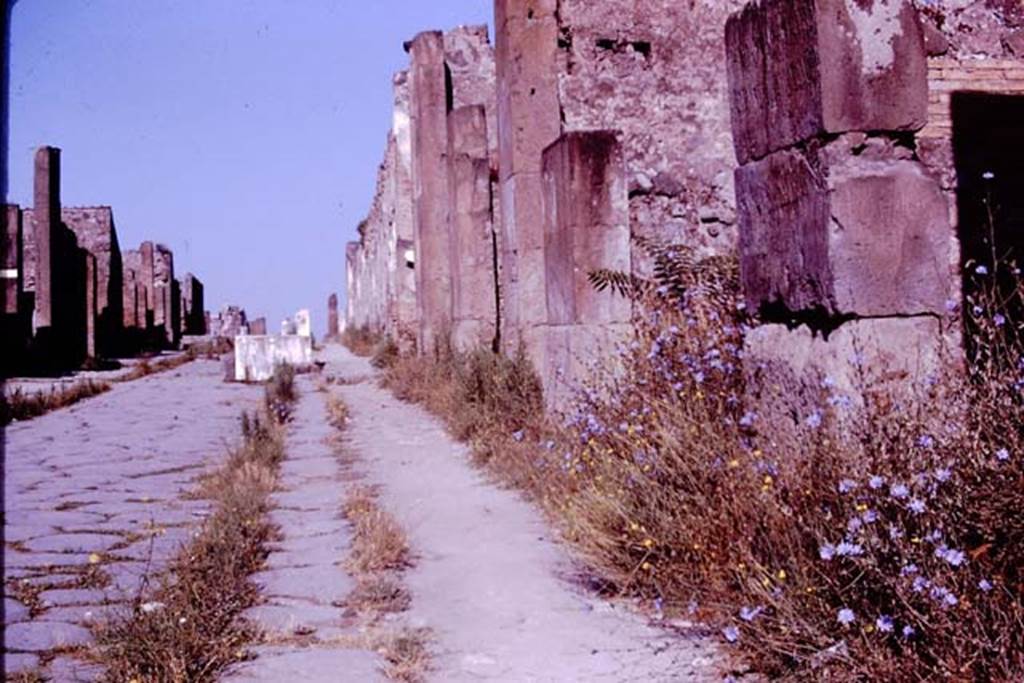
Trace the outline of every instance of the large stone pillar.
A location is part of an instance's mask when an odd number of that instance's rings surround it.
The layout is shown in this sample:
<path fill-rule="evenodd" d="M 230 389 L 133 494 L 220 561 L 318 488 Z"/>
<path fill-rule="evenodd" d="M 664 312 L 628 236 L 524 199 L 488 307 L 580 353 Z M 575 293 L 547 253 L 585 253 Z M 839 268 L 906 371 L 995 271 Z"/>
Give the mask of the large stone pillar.
<path fill-rule="evenodd" d="M 956 283 L 957 246 L 948 218 L 948 208 L 937 182 L 925 172 L 908 140 L 926 122 L 927 79 L 922 33 L 912 3 L 901 0 L 867 3 L 850 0 L 761 0 L 729 18 L 726 30 L 733 130 L 739 167 L 735 173 L 740 235 L 741 278 L 747 305 L 764 323 L 747 337 L 748 383 L 766 412 L 781 420 L 803 420 L 812 406 L 806 390 L 819 392 L 822 379 L 862 400 L 866 392 L 902 388 L 940 370 L 944 340 L 943 315 Z"/>
<path fill-rule="evenodd" d="M 628 299 L 614 294 L 609 290 L 599 291 L 590 284 L 589 275 L 593 270 L 606 269 L 629 273 L 631 269 L 628 191 L 624 157 L 615 131 L 587 131 L 564 134 L 542 153 L 542 197 L 546 293 L 545 302 L 547 323 L 532 330 L 534 347 L 542 349 L 538 366 L 549 406 L 564 406 L 573 387 L 591 373 L 586 362 L 611 357 L 615 343 L 626 339 L 630 333 L 631 305 Z"/>
<path fill-rule="evenodd" d="M 35 274 L 35 306 L 33 322 L 33 329 L 59 327 L 61 312 L 60 292 L 55 279 L 60 269 L 60 233 L 62 229 L 61 218 L 60 181 L 60 150 L 53 147 L 41 147 L 36 150 L 34 164 L 34 205 L 33 209 L 34 241 L 36 253 Z"/>
<path fill-rule="evenodd" d="M 491 213 L 490 167 L 486 111 L 483 105 L 457 108 L 448 115 L 448 165 L 450 200 L 450 240 L 452 335 L 453 346 L 463 351 L 482 345 L 493 346 L 497 329 L 497 297 L 495 277 L 495 243 Z"/>
<path fill-rule="evenodd" d="M 506 350 L 512 352 L 523 342 L 535 363 L 539 363 L 541 349 L 524 333 L 547 322 L 546 306 L 543 217 L 538 199 L 541 193 L 541 153 L 561 135 L 557 72 L 558 26 L 556 0 L 495 0 L 497 83 L 498 96 L 497 111 L 501 221 L 499 267 L 503 301 L 501 327 Z"/>
<path fill-rule="evenodd" d="M 450 325 L 451 277 L 449 258 L 449 236 L 447 223 L 449 200 L 447 164 L 447 95 L 443 35 L 439 32 L 425 32 L 416 36 L 407 46 L 410 55 L 411 111 L 414 213 L 414 237 L 416 246 L 417 306 L 419 321 L 418 347 L 421 353 L 432 352 L 441 335 L 447 333 Z"/>

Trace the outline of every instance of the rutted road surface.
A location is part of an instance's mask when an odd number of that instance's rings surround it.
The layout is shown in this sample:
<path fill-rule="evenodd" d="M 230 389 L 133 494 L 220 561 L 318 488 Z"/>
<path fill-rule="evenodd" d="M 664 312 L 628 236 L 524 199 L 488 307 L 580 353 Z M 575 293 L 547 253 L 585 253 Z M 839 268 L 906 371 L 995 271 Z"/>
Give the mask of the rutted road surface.
<path fill-rule="evenodd" d="M 136 597 L 144 577 L 161 568 L 190 534 L 207 509 L 205 501 L 182 498 L 199 474 L 223 462 L 227 445 L 239 439 L 239 415 L 243 409 L 252 410 L 262 396 L 262 387 L 223 383 L 220 362 L 198 359 L 179 368 L 115 386 L 112 391 L 30 421 L 9 425 L 5 432 L 4 492 L 4 672 L 37 671 L 57 681 L 92 680 L 98 670 L 67 654 L 91 641 L 87 626 L 117 603 Z"/>

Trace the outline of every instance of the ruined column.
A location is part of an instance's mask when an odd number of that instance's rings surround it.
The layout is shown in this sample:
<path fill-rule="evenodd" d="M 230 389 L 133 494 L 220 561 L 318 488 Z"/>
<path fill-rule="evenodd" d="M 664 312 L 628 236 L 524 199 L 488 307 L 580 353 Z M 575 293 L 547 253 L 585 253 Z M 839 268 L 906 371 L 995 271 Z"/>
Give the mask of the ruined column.
<path fill-rule="evenodd" d="M 908 138 L 926 122 L 927 88 L 923 39 L 915 10 L 908 1 L 864 3 L 841 0 L 764 1 L 751 4 L 729 19 L 726 30 L 733 127 L 739 167 L 735 173 L 740 232 L 741 277 L 747 304 L 765 322 L 747 336 L 749 366 L 762 374 L 750 383 L 759 391 L 782 386 L 784 395 L 764 401 L 786 414 L 800 398 L 793 385 L 814 386 L 826 375 L 839 391 L 858 396 L 887 377 L 918 379 L 941 368 L 944 305 L 953 293 L 957 250 L 941 188 L 916 159 Z"/>
<path fill-rule="evenodd" d="M 204 285 L 193 273 L 187 273 L 182 282 L 182 296 L 183 302 L 187 302 L 187 306 L 182 310 L 184 333 L 190 335 L 202 336 L 208 333 L 204 318 L 205 302 Z"/>
<path fill-rule="evenodd" d="M 97 260 L 95 256 L 87 250 L 82 249 L 81 254 L 84 264 L 84 280 L 83 285 L 85 293 L 85 323 L 84 327 L 85 337 L 85 355 L 87 359 L 97 358 L 97 335 L 98 271 Z"/>
<path fill-rule="evenodd" d="M 591 285 L 588 276 L 593 270 L 606 269 L 629 273 L 631 264 L 628 191 L 625 164 L 621 146 L 614 131 L 567 132 L 544 151 L 542 158 L 542 198 L 545 268 L 545 301 L 547 324 L 537 328 L 544 341 L 538 367 L 549 406 L 562 406 L 573 386 L 588 375 L 587 362 L 610 356 L 616 342 L 624 340 L 630 332 L 631 308 L 630 301 L 607 290 L 599 291 Z"/>
<path fill-rule="evenodd" d="M 147 241 L 140 244 L 141 270 L 142 283 L 145 290 L 146 330 L 152 331 L 157 327 L 156 317 L 157 296 L 155 289 L 155 261 L 154 246 L 152 242 Z"/>
<path fill-rule="evenodd" d="M 495 0 L 495 21 L 497 76 L 497 122 L 501 219 L 499 266 L 503 301 L 501 327 L 506 351 L 514 351 L 522 341 L 536 363 L 540 360 L 541 334 L 531 331 L 547 321 L 546 305 L 543 220 L 539 198 L 541 194 L 541 153 L 562 134 L 558 96 L 557 56 L 559 35 L 556 0 Z"/>
<path fill-rule="evenodd" d="M 59 254 L 59 245 L 61 226 L 60 175 L 60 150 L 53 147 L 41 147 L 36 150 L 34 170 L 34 199 L 33 216 L 36 259 L 35 266 L 35 304 L 33 328 L 51 328 L 59 324 L 61 304 L 55 281 L 56 273 L 60 271 Z"/>
<path fill-rule="evenodd" d="M 22 215 L 18 205 L 5 205 L 2 217 L 4 221 L 3 229 L 0 233 L 0 294 L 2 298 L 0 313 L 6 316 L 17 316 L 19 312 L 19 301 L 23 287 L 23 256 Z"/>
<path fill-rule="evenodd" d="M 338 299 L 337 294 L 333 293 L 328 297 L 327 330 L 326 340 L 332 340 L 336 339 L 339 333 L 338 306 Z"/>
<path fill-rule="evenodd" d="M 484 105 L 461 107 L 448 114 L 448 181 L 451 205 L 449 214 L 451 279 L 452 343 L 457 350 L 469 350 L 481 345 L 493 346 L 497 329 L 497 306 L 495 272 L 495 244 L 491 214 L 490 169 L 486 111 Z"/>
<path fill-rule="evenodd" d="M 346 274 L 346 325 L 356 329 L 358 325 L 356 319 L 356 311 L 358 291 L 357 268 L 357 263 L 359 246 L 359 242 L 348 242 L 346 245 L 345 264 Z"/>
<path fill-rule="evenodd" d="M 450 324 L 451 281 L 447 219 L 449 200 L 447 165 L 447 94 L 443 36 L 439 31 L 419 33 L 406 47 L 410 55 L 411 111 L 414 213 L 414 232 L 417 258 L 416 273 L 417 308 L 419 320 L 418 349 L 422 354 L 434 350 L 439 337 L 447 332 Z"/>
<path fill-rule="evenodd" d="M 87 250 L 96 260 L 97 297 L 96 302 L 96 346 L 100 355 L 110 356 L 114 355 L 123 330 L 124 307 L 123 262 L 111 208 L 107 206 L 62 208 L 62 220 L 76 236 L 79 246 Z"/>
<path fill-rule="evenodd" d="M 175 325 L 173 296 L 174 292 L 174 276 L 173 253 L 169 248 L 161 244 L 152 245 L 154 324 L 163 333 L 163 338 L 167 343 L 172 345 L 176 342 L 175 335 L 176 330 Z"/>

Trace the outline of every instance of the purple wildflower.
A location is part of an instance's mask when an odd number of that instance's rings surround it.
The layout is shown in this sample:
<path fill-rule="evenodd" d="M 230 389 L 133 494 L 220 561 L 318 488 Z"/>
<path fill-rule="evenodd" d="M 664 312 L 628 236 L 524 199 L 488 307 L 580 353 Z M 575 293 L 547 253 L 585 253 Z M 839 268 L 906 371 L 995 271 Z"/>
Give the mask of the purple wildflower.
<path fill-rule="evenodd" d="M 838 622 L 843 625 L 848 625 L 853 623 L 856 619 L 855 613 L 850 608 L 843 608 L 838 611 L 837 618 Z"/>

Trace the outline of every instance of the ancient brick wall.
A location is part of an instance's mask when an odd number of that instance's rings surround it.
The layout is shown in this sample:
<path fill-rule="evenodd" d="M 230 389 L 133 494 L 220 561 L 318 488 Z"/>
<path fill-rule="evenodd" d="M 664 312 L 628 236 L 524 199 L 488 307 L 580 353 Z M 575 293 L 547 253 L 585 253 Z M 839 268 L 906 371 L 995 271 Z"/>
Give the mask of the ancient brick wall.
<path fill-rule="evenodd" d="M 63 222 L 75 233 L 80 246 L 90 253 L 96 262 L 97 291 L 96 296 L 96 350 L 102 355 L 114 355 L 123 324 L 124 311 L 123 300 L 123 264 L 111 207 L 96 207 L 63 207 L 61 213 Z"/>

